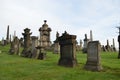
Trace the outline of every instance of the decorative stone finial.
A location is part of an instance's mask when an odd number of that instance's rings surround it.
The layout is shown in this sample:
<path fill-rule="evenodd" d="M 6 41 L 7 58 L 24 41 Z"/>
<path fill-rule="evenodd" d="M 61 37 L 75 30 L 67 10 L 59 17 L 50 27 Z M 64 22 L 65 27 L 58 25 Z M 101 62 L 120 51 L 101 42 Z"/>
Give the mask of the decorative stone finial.
<path fill-rule="evenodd" d="M 46 24 L 47 20 L 44 20 L 44 24 Z"/>

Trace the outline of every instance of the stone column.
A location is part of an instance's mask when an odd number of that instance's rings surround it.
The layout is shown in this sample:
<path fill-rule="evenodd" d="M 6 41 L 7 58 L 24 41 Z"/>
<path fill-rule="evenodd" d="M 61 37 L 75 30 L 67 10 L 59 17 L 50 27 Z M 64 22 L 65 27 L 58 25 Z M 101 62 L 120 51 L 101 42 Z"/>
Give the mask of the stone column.
<path fill-rule="evenodd" d="M 6 41 L 8 45 L 9 42 L 9 24 L 7 28 L 7 32 Z"/>
<path fill-rule="evenodd" d="M 93 41 L 92 29 L 91 31 L 90 29 L 90 41 Z"/>
<path fill-rule="evenodd" d="M 30 39 L 30 35 L 33 33 L 30 33 L 30 29 L 26 28 L 25 30 L 24 28 L 24 33 L 21 34 L 24 36 L 24 48 L 22 52 L 21 56 L 26 57 L 28 57 L 31 52 Z"/>
<path fill-rule="evenodd" d="M 113 51 L 116 51 L 114 39 L 113 37 Z"/>
<path fill-rule="evenodd" d="M 61 34 L 63 35 L 58 38 L 58 39 L 60 46 L 60 58 L 58 64 L 58 65 L 70 67 L 74 67 L 77 63 L 76 56 L 76 36 L 74 35 L 69 35 L 65 30 L 65 33 Z"/>

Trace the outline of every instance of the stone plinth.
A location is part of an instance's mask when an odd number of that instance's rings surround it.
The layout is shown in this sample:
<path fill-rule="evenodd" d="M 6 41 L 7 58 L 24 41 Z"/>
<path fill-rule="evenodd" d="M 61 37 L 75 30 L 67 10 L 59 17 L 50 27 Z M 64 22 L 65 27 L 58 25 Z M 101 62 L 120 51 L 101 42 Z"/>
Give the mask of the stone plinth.
<path fill-rule="evenodd" d="M 70 67 L 74 67 L 77 63 L 76 56 L 76 36 L 74 35 L 69 35 L 66 31 L 63 35 L 58 38 L 58 39 L 60 46 L 60 58 L 58 64 L 58 65 Z"/>

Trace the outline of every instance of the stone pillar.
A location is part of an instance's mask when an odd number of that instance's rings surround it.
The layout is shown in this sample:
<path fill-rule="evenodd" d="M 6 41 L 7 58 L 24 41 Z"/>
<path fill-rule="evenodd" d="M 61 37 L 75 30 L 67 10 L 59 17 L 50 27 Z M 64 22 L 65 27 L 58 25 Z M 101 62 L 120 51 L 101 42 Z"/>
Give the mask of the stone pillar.
<path fill-rule="evenodd" d="M 30 29 L 26 28 L 25 30 L 24 28 L 24 33 L 21 34 L 24 36 L 24 48 L 22 52 L 21 56 L 26 57 L 28 57 L 31 52 L 30 39 L 30 35 L 33 33 L 30 33 Z"/>
<path fill-rule="evenodd" d="M 60 58 L 58 64 L 58 65 L 70 67 L 74 67 L 77 63 L 76 56 L 76 36 L 74 35 L 69 35 L 65 30 L 65 33 L 61 34 L 63 35 L 58 38 L 58 39 L 60 46 Z"/>
<path fill-rule="evenodd" d="M 80 50 L 82 50 L 82 40 L 80 40 Z"/>
<path fill-rule="evenodd" d="M 93 41 L 92 29 L 91 31 L 90 29 L 90 41 Z"/>
<path fill-rule="evenodd" d="M 9 40 L 9 24 L 7 28 L 7 34 L 6 39 L 7 45 L 10 41 Z"/>
<path fill-rule="evenodd" d="M 99 41 L 90 41 L 88 44 L 88 46 L 87 53 L 88 51 L 87 56 L 87 60 L 86 64 L 84 68 L 87 70 L 95 71 L 99 71 L 103 69 L 102 68 L 100 61 L 100 48 L 101 50 Z"/>
<path fill-rule="evenodd" d="M 113 51 L 116 51 L 114 39 L 113 37 Z"/>
<path fill-rule="evenodd" d="M 119 33 L 118 38 L 119 48 L 118 59 L 120 59 L 120 35 Z M 120 27 L 119 30 L 120 32 Z"/>

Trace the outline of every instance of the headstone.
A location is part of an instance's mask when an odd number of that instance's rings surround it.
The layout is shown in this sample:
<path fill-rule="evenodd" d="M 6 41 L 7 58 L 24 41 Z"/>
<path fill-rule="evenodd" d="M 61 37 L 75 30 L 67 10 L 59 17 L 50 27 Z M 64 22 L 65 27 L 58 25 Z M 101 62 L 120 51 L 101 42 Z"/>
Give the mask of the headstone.
<path fill-rule="evenodd" d="M 37 59 L 44 60 L 46 57 L 46 53 L 44 49 L 44 47 L 38 46 L 35 48 L 39 50 L 36 51 L 38 51 L 36 57 Z"/>
<path fill-rule="evenodd" d="M 23 38 L 20 38 L 19 42 L 19 46 L 22 47 L 24 46 L 24 43 Z"/>
<path fill-rule="evenodd" d="M 22 52 L 21 56 L 25 57 L 29 57 L 30 53 L 31 55 L 31 50 L 30 39 L 30 35 L 33 33 L 30 33 L 30 29 L 26 28 L 25 30 L 24 28 L 24 33 L 21 34 L 24 36 L 24 48 Z"/>
<path fill-rule="evenodd" d="M 87 56 L 87 60 L 86 64 L 84 68 L 87 70 L 95 71 L 99 71 L 103 69 L 102 68 L 100 61 L 100 45 L 99 41 L 90 41 L 88 44 L 88 48 L 87 53 L 88 51 Z"/>
<path fill-rule="evenodd" d="M 52 52 L 56 54 L 60 53 L 60 47 L 58 39 L 59 35 L 58 31 L 56 34 L 56 40 L 54 42 L 54 52 Z"/>
<path fill-rule="evenodd" d="M 58 64 L 59 65 L 68 67 L 72 67 L 76 66 L 77 62 L 76 55 L 76 35 L 69 35 L 65 30 L 65 33 L 61 34 L 63 35 L 58 38 L 58 39 L 60 46 L 60 58 Z"/>
<path fill-rule="evenodd" d="M 18 37 L 15 37 L 13 41 L 11 42 L 10 51 L 9 49 L 10 54 L 17 54 L 18 56 L 19 52 L 19 41 Z"/>
<path fill-rule="evenodd" d="M 102 51 L 105 52 L 107 51 L 104 45 L 102 45 L 101 48 Z"/>
<path fill-rule="evenodd" d="M 80 50 L 82 50 L 82 40 L 80 40 Z"/>
<path fill-rule="evenodd" d="M 87 45 L 89 41 L 88 37 L 87 39 L 87 34 L 85 34 L 84 44 L 83 49 L 83 53 L 87 53 Z"/>
<path fill-rule="evenodd" d="M 47 49 L 48 48 L 51 46 L 50 36 L 51 28 L 49 28 L 47 24 L 46 25 L 47 20 L 44 20 L 44 23 L 40 29 L 39 28 L 40 34 L 40 45 L 45 48 Z"/>
<path fill-rule="evenodd" d="M 111 48 L 109 44 L 109 40 L 107 40 L 107 45 L 105 47 L 108 52 L 111 51 Z"/>
<path fill-rule="evenodd" d="M 32 46 L 31 55 L 28 57 L 33 58 L 35 58 L 37 54 L 37 49 L 36 48 L 38 45 L 38 37 L 34 36 L 31 37 L 32 41 Z"/>

